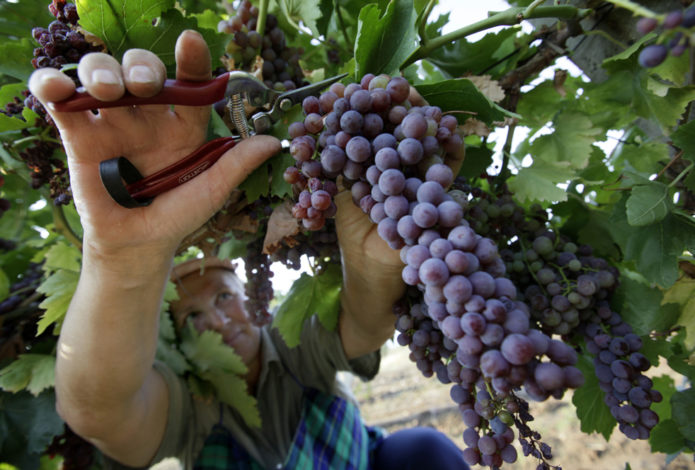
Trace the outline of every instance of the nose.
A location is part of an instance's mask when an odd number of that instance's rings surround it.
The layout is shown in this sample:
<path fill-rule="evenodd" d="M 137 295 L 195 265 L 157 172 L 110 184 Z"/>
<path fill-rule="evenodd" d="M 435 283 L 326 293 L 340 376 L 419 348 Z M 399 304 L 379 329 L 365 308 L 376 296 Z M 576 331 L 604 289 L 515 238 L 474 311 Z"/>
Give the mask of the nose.
<path fill-rule="evenodd" d="M 212 308 L 207 310 L 196 318 L 197 322 L 196 327 L 199 331 L 210 330 L 221 332 L 225 325 L 232 320 L 227 316 L 223 310 L 216 308 Z"/>

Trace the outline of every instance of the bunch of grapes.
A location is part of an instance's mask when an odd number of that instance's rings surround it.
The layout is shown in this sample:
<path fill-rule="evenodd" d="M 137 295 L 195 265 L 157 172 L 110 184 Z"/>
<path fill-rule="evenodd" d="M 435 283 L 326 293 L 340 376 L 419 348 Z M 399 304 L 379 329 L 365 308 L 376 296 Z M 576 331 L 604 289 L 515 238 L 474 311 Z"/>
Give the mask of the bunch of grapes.
<path fill-rule="evenodd" d="M 303 86 L 307 83 L 299 62 L 299 57 L 304 53 L 302 49 L 287 46 L 284 32 L 280 28 L 277 18 L 271 14 L 267 14 L 265 28 L 262 34 L 256 30 L 259 10 L 247 0 L 242 0 L 235 14 L 227 20 L 222 20 L 218 25 L 218 31 L 233 35 L 232 40 L 227 44 L 226 52 L 234 61 L 234 69 L 256 72 L 258 66 L 257 59 L 262 58 L 261 72 L 264 83 L 270 88 L 282 91 L 294 89 Z"/>
<path fill-rule="evenodd" d="M 641 353 L 642 341 L 640 337 L 632 332 L 631 327 L 622 321 L 619 315 L 611 310 L 607 303 L 603 303 L 597 308 L 605 312 L 603 316 L 608 317 L 606 324 L 588 323 L 584 329 L 587 350 L 594 355 L 594 365 L 600 388 L 604 391 L 604 403 L 608 406 L 613 417 L 618 421 L 620 431 L 631 439 L 648 439 L 652 428 L 659 422 L 658 415 L 650 409 L 651 404 L 662 400 L 661 393 L 654 389 L 652 381 L 642 373 L 651 367 L 649 360 Z"/>
<path fill-rule="evenodd" d="M 263 325 L 269 322 L 272 318 L 269 308 L 269 304 L 273 297 L 274 293 L 271 279 L 273 275 L 271 268 L 271 261 L 269 255 L 263 252 L 263 238 L 258 238 L 247 246 L 247 250 L 244 259 L 247 281 L 245 284 L 245 289 L 247 298 L 246 303 L 246 308 L 254 317 L 254 322 L 258 325 Z"/>
<path fill-rule="evenodd" d="M 681 55 L 691 46 L 690 41 L 690 30 L 695 24 L 695 6 L 684 10 L 675 10 L 666 14 L 661 21 L 655 18 L 649 17 L 644 17 L 637 21 L 636 29 L 639 33 L 644 35 L 649 33 L 661 26 L 662 32 L 658 43 L 649 45 L 642 50 L 639 55 L 638 60 L 641 66 L 647 68 L 655 67 L 659 65 L 666 59 L 669 54 L 676 57 Z"/>
<path fill-rule="evenodd" d="M 641 353 L 642 341 L 610 306 L 610 300 L 618 285 L 619 272 L 604 259 L 594 255 L 591 248 L 586 245 L 578 246 L 566 237 L 546 228 L 547 214 L 538 206 L 532 207 L 527 213 L 515 203 L 510 193 L 504 188 L 496 195 L 477 188 L 478 197 L 470 201 L 465 217 L 470 224 L 505 248 L 501 250 L 509 277 L 520 290 L 534 320 L 546 333 L 562 335 L 566 340 L 577 343 L 576 339 L 584 339 L 587 352 L 594 355 L 595 372 L 601 388 L 605 393 L 604 400 L 619 424 L 619 428 L 628 438 L 645 439 L 649 437 L 649 431 L 658 421 L 658 416 L 648 406 L 661 400 L 659 392 L 653 389 L 651 381 L 643 373 L 651 367 L 648 359 Z M 455 185 L 463 190 L 471 189 L 460 178 Z"/>
<path fill-rule="evenodd" d="M 287 268 L 297 270 L 301 269 L 301 256 L 305 255 L 310 258 L 314 258 L 314 270 L 320 272 L 326 266 L 332 264 L 340 263 L 340 254 L 335 227 L 335 223 L 333 219 L 328 219 L 326 224 L 322 229 L 315 231 L 302 231 L 288 239 L 283 240 L 279 247 L 270 255 L 273 262 L 282 262 Z"/>
<path fill-rule="evenodd" d="M 462 141 L 457 131 L 457 121 L 434 106 L 415 106 L 409 101 L 410 86 L 405 78 L 367 75 L 359 83 L 335 84 L 318 98 L 311 97 L 304 99 L 305 120 L 290 126 L 291 153 L 297 163 L 285 172 L 285 179 L 294 185 L 298 195 L 309 193 L 310 199 L 317 191 L 309 183 L 318 179 L 324 185 L 339 180 L 352 191 L 353 200 L 377 226 L 378 233 L 393 249 L 399 249 L 404 262 L 403 279 L 416 294 L 403 306 L 397 306 L 398 342 L 411 348 L 411 357 L 426 377 L 435 375 L 444 383 L 452 383 L 451 398 L 458 403 L 467 426 L 465 459 L 471 465 L 480 463 L 493 468 L 516 460 L 516 453 L 510 445 L 515 436 L 509 425 L 514 422 L 505 404 L 516 400 L 515 392 L 523 387 L 532 398 L 543 400 L 551 396 L 560 397 L 567 388 L 577 388 L 584 380 L 576 366 L 577 354 L 572 348 L 534 328 L 528 307 L 516 299 L 516 287 L 505 277 L 505 265 L 493 240 L 479 236 L 463 217 L 467 195 L 447 193 L 455 177 L 444 161 L 462 151 Z M 325 222 L 325 212 L 294 210 L 307 229 L 320 228 Z"/>
<path fill-rule="evenodd" d="M 61 469 L 66 470 L 84 470 L 92 467 L 96 460 L 96 456 L 95 447 L 90 443 L 79 436 L 66 425 L 63 434 L 54 437 L 52 441 L 46 449 L 44 453 L 51 458 L 58 456 L 62 456 L 63 460 Z"/>
<path fill-rule="evenodd" d="M 79 19 L 75 5 L 64 0 L 52 0 L 48 8 L 56 18 L 47 28 L 37 27 L 32 30 L 32 34 L 40 47 L 34 49 L 32 64 L 35 69 L 49 67 L 61 69 L 65 64 L 77 64 L 82 56 L 90 52 L 102 51 L 102 47 L 93 45 L 87 41 L 85 37 L 77 28 Z M 37 140 L 20 152 L 19 156 L 27 165 L 31 171 L 31 185 L 35 189 L 49 183 L 51 196 L 56 204 L 68 204 L 71 199 L 66 165 L 62 159 L 53 157 L 55 150 L 59 148 L 57 131 L 53 128 L 48 132 L 52 140 Z M 54 123 L 39 101 L 26 90 L 23 105 L 31 109 L 41 117 L 37 122 L 38 127 L 54 127 Z M 5 114 L 20 116 L 22 109 L 17 102 L 12 104 L 4 110 Z M 64 71 L 79 85 L 76 69 Z M 28 131 L 24 130 L 23 134 L 28 137 Z"/>
<path fill-rule="evenodd" d="M 31 263 L 27 268 L 25 272 L 19 275 L 10 286 L 8 296 L 0 304 L 0 361 L 7 359 L 15 359 L 17 355 L 26 351 L 26 346 L 39 341 L 36 335 L 36 325 L 38 318 L 43 312 L 39 307 L 40 302 L 44 299 L 43 295 L 36 291 L 42 280 L 42 274 L 41 264 Z M 2 249 L 12 249 L 14 244 L 10 241 L 0 239 Z M 51 335 L 47 331 L 46 335 Z"/>

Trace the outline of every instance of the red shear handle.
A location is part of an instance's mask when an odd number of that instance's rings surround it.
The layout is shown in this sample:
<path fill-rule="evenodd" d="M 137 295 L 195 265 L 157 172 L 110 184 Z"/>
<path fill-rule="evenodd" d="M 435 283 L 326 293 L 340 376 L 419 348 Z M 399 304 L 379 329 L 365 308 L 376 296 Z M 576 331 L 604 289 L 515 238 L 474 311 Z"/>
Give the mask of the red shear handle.
<path fill-rule="evenodd" d="M 52 103 L 52 109 L 61 112 L 72 112 L 103 108 L 156 104 L 166 104 L 192 106 L 203 106 L 212 104 L 224 98 L 230 74 L 227 72 L 210 81 L 200 82 L 167 79 L 160 93 L 151 97 L 137 97 L 129 93 L 114 101 L 100 101 L 85 92 L 77 92 L 67 99 L 60 102 Z"/>
<path fill-rule="evenodd" d="M 215 139 L 205 144 L 181 160 L 153 174 L 143 178 L 136 168 L 124 157 L 117 157 L 100 163 L 100 176 L 107 191 L 116 202 L 125 207 L 130 208 L 140 207 L 148 205 L 154 197 L 184 183 L 197 176 L 215 163 L 224 153 L 235 145 L 235 139 L 228 137 Z"/>

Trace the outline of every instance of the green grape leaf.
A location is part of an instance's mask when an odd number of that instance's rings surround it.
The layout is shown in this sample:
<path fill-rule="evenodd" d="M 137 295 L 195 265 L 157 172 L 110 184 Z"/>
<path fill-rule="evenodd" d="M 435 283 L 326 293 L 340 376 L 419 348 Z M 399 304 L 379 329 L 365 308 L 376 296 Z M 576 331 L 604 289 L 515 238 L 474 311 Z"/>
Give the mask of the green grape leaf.
<path fill-rule="evenodd" d="M 415 23 L 417 15 L 412 0 L 391 0 L 383 11 L 378 4 L 367 4 L 360 10 L 354 54 L 356 63 L 354 79 L 358 80 L 367 73 L 379 74 L 384 73 L 392 75 L 398 72 L 401 66 L 417 48 L 418 44 Z"/>
<path fill-rule="evenodd" d="M 604 59 L 602 66 L 609 70 L 617 69 L 626 67 L 624 61 L 630 61 L 634 62 L 635 54 L 640 50 L 643 45 L 657 37 L 656 33 L 650 33 L 643 36 L 629 47 L 615 55 Z"/>
<path fill-rule="evenodd" d="M 213 30 L 199 28 L 196 19 L 192 17 L 184 18 L 180 11 L 174 8 L 175 4 L 174 0 L 76 0 L 81 26 L 102 39 L 112 55 L 119 61 L 125 51 L 132 48 L 141 48 L 150 50 L 159 56 L 166 66 L 171 69 L 175 63 L 174 46 L 179 34 L 186 29 L 197 29 L 203 36 L 210 49 L 214 67 L 223 53 L 224 44 L 226 40 L 223 35 Z"/>
<path fill-rule="evenodd" d="M 26 388 L 32 395 L 37 396 L 44 390 L 54 385 L 55 377 L 54 373 L 55 365 L 55 356 L 51 355 L 33 354 L 22 354 L 15 360 L 6 367 L 0 371 L 0 388 L 8 392 L 15 393 Z"/>
<path fill-rule="evenodd" d="M 695 121 L 690 121 L 678 127 L 678 128 L 671 136 L 674 145 L 683 150 L 684 156 L 686 158 L 691 159 L 695 158 Z"/>
<path fill-rule="evenodd" d="M 655 172 L 658 167 L 658 163 L 669 159 L 669 146 L 663 142 L 653 141 L 639 144 L 632 142 L 621 143 L 617 148 L 613 158 L 621 158 L 626 160 L 633 167 L 638 171 L 648 173 Z"/>
<path fill-rule="evenodd" d="M 647 185 L 638 185 L 633 188 L 626 204 L 628 223 L 632 226 L 645 226 L 663 220 L 671 210 L 673 205 L 669 198 L 669 189 L 665 184 L 657 182 L 652 182 Z"/>
<path fill-rule="evenodd" d="M 470 178 L 477 177 L 489 167 L 492 163 L 492 158 L 493 152 L 486 147 L 466 146 L 465 149 L 465 157 L 458 175 Z"/>
<path fill-rule="evenodd" d="M 31 61 L 36 44 L 32 39 L 26 38 L 0 43 L 0 55 L 3 59 L 0 63 L 0 74 L 4 74 L 15 78 L 22 81 L 26 81 L 34 70 Z"/>
<path fill-rule="evenodd" d="M 491 126 L 494 121 L 501 121 L 506 116 L 516 117 L 516 115 L 505 110 L 485 96 L 470 79 L 452 79 L 437 83 L 417 85 L 415 88 L 430 105 L 439 106 L 444 112 L 451 111 L 465 111 L 469 113 L 473 113 L 476 118 Z M 456 116 L 460 124 L 470 117 L 470 114 L 457 113 Z"/>
<path fill-rule="evenodd" d="M 567 195 L 566 191 L 558 187 L 557 183 L 563 182 L 569 180 L 575 173 L 568 168 L 568 165 L 559 163 L 551 164 L 541 161 L 537 161 L 530 167 L 520 169 L 517 175 L 508 181 L 509 187 L 519 201 L 563 201 L 567 200 Z"/>
<path fill-rule="evenodd" d="M 684 220 L 672 213 L 660 221 L 636 230 L 628 223 L 625 203 L 626 197 L 614 205 L 609 229 L 614 239 L 622 249 L 626 260 L 635 262 L 638 271 L 651 283 L 655 283 L 667 288 L 675 283 L 678 277 L 678 258 L 684 251 L 695 244 L 695 232 L 690 222 Z"/>
<path fill-rule="evenodd" d="M 684 343 L 689 350 L 695 349 L 695 280 L 690 278 L 682 278 L 664 293 L 662 304 L 670 303 L 677 304 L 682 312 L 677 323 L 686 329 L 686 337 Z"/>
<path fill-rule="evenodd" d="M 292 185 L 291 185 L 285 181 L 283 175 L 285 170 L 296 163 L 294 159 L 291 155 L 284 153 L 274 156 L 271 165 L 272 170 L 270 186 L 270 195 L 284 198 L 288 196 L 292 196 Z"/>
<path fill-rule="evenodd" d="M 261 418 L 258 410 L 256 398 L 251 395 L 248 390 L 246 381 L 242 378 L 231 374 L 209 371 L 200 375 L 201 378 L 211 383 L 217 393 L 217 398 L 221 401 L 235 408 L 240 414 L 248 426 L 257 428 L 261 426 Z"/>
<path fill-rule="evenodd" d="M 321 16 L 320 0 L 277 0 L 281 10 L 284 14 L 286 19 L 291 20 L 296 26 L 301 21 L 315 35 L 319 35 L 317 23 Z"/>
<path fill-rule="evenodd" d="M 585 382 L 583 386 L 574 391 L 572 398 L 580 424 L 581 431 L 588 434 L 595 432 L 601 434 L 608 441 L 616 423 L 608 408 L 603 401 L 604 392 L 599 388 L 597 379 L 595 375 L 591 361 L 587 356 L 580 356 L 579 360 L 576 365 L 582 372 L 585 378 Z"/>
<path fill-rule="evenodd" d="M 659 403 L 654 402 L 650 405 L 650 409 L 656 413 L 657 413 L 661 420 L 671 419 L 671 405 L 670 401 L 672 396 L 676 391 L 676 386 L 672 377 L 666 375 L 662 375 L 657 377 L 652 377 L 653 384 L 653 388 L 660 392 L 662 396 L 662 401 Z"/>
<path fill-rule="evenodd" d="M 691 441 L 695 440 L 695 421 L 692 419 L 695 414 L 695 388 L 692 387 L 685 390 L 679 391 L 673 394 L 670 401 L 672 406 L 672 417 L 678 426 L 678 429 L 685 438 Z"/>
<path fill-rule="evenodd" d="M 200 333 L 197 332 L 191 321 L 189 321 L 187 327 L 183 328 L 182 335 L 181 350 L 198 372 L 202 373 L 210 371 L 217 371 L 239 375 L 243 375 L 248 371 L 240 356 L 234 350 L 223 342 L 220 333 L 211 330 L 207 330 Z"/>
<path fill-rule="evenodd" d="M 661 420 L 651 431 L 649 441 L 652 452 L 661 452 L 669 454 L 677 453 L 678 452 L 685 447 L 685 439 L 679 430 L 677 423 L 672 419 Z"/>
<path fill-rule="evenodd" d="M 330 265 L 323 273 L 313 276 L 303 273 L 293 284 L 284 301 L 279 307 L 274 317 L 273 326 L 277 328 L 288 346 L 293 348 L 299 344 L 302 327 L 305 321 L 313 315 L 317 314 L 322 324 L 329 330 L 334 330 L 337 324 L 340 304 L 340 292 L 342 288 L 342 277 L 339 265 Z"/>
<path fill-rule="evenodd" d="M 664 310 L 661 305 L 663 295 L 659 289 L 653 288 L 640 282 L 626 276 L 622 278 L 615 296 L 624 300 L 620 310 L 623 320 L 632 326 L 635 333 L 639 335 L 646 335 L 653 331 L 665 331 L 674 324 L 677 319 L 677 315 L 664 315 Z"/>
<path fill-rule="evenodd" d="M 60 269 L 76 272 L 79 272 L 81 268 L 80 266 L 81 254 L 79 250 L 73 245 L 69 245 L 61 241 L 58 241 L 46 252 L 45 257 L 44 270 L 54 271 Z"/>
<path fill-rule="evenodd" d="M 531 144 L 530 151 L 535 160 L 542 160 L 546 162 L 568 163 L 573 169 L 583 169 L 588 165 L 592 150 L 593 143 L 597 140 L 597 136 L 601 134 L 601 129 L 595 127 L 590 118 L 576 111 L 560 113 L 555 119 L 553 123 L 555 130 L 552 134 L 543 135 L 535 139 Z"/>
<path fill-rule="evenodd" d="M 24 120 L 16 117 L 11 117 L 4 114 L 0 113 L 0 132 L 12 131 L 17 130 L 24 129 L 32 126 L 28 123 Z"/>
<path fill-rule="evenodd" d="M 505 68 L 505 63 L 500 63 L 516 49 L 515 38 L 519 31 L 518 27 L 508 27 L 494 33 L 488 33 L 479 40 L 473 43 L 464 39 L 460 39 L 444 46 L 436 49 L 429 54 L 428 60 L 455 78 L 468 74 L 478 75 L 485 73 L 494 75 Z M 518 60 L 519 53 L 514 56 L 506 61 Z"/>
<path fill-rule="evenodd" d="M 239 189 L 243 190 L 246 195 L 247 201 L 252 202 L 257 200 L 260 196 L 267 195 L 269 191 L 269 170 L 270 162 L 267 161 L 257 168 L 239 185 Z"/>
<path fill-rule="evenodd" d="M 0 429 L 6 429 L 6 438 L 0 441 L 0 452 L 3 462 L 14 464 L 23 469 L 32 467 L 21 465 L 28 462 L 30 457 L 35 457 L 38 463 L 38 455 L 44 451 L 53 438 L 64 431 L 64 423 L 55 410 L 55 394 L 53 390 L 48 390 L 35 397 L 25 391 L 15 394 L 6 393 L 0 394 Z"/>
<path fill-rule="evenodd" d="M 180 376 L 185 375 L 183 374 L 192 369 L 185 356 L 173 343 L 166 341 L 161 336 L 158 340 L 156 354 L 156 359 L 164 363 L 176 374 Z"/>
<path fill-rule="evenodd" d="M 220 14 L 210 9 L 206 9 L 200 13 L 192 14 L 189 16 L 196 18 L 199 27 L 205 29 L 213 30 L 217 30 L 218 24 L 222 18 Z"/>
<path fill-rule="evenodd" d="M 37 337 L 51 325 L 55 324 L 54 333 L 57 334 L 59 330 L 72 298 L 76 289 L 79 278 L 79 273 L 74 271 L 60 269 L 46 278 L 43 282 L 37 289 L 37 291 L 47 296 L 41 303 L 39 307 L 46 310 L 37 324 Z"/>

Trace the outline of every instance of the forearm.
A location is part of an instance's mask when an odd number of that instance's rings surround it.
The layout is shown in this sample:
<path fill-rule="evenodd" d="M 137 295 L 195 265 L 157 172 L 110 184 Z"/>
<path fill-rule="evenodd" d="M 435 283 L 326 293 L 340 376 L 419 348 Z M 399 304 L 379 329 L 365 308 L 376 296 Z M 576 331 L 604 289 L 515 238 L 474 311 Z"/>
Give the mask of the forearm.
<path fill-rule="evenodd" d="M 56 370 L 56 387 L 59 410 L 64 417 L 94 422 L 95 426 L 104 426 L 132 406 L 152 369 L 157 342 L 158 320 L 163 291 L 171 264 L 171 255 L 162 254 L 145 256 L 142 250 L 124 251 L 117 256 L 101 255 L 87 246 L 84 251 L 81 277 L 62 327 L 58 347 Z"/>

